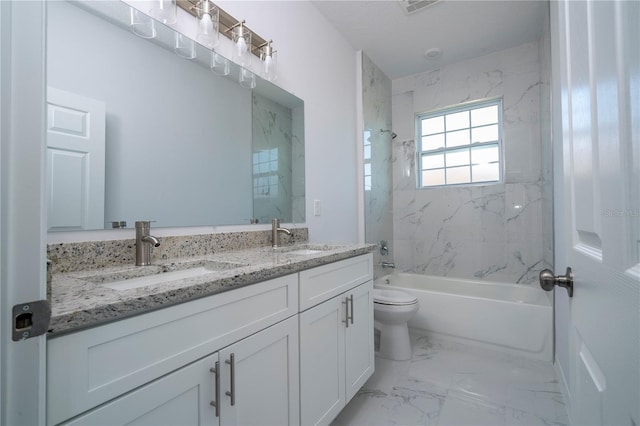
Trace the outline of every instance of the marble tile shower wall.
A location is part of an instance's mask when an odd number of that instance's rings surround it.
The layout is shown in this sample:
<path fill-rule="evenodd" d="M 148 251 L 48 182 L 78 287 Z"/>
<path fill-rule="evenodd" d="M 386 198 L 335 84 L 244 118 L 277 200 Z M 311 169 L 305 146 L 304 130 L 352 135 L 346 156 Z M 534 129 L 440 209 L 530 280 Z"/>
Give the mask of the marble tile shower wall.
<path fill-rule="evenodd" d="M 393 260 L 393 200 L 391 174 L 392 176 L 392 140 L 390 132 L 381 132 L 381 130 L 391 130 L 391 81 L 363 52 L 362 56 L 363 88 L 363 101 L 364 139 L 370 143 L 369 153 L 365 152 L 365 166 L 369 163 L 371 179 L 370 189 L 365 188 L 365 241 L 369 243 L 379 243 L 382 239 L 388 242 L 390 250 L 390 256 L 381 256 L 379 250 L 374 250 L 374 273 L 376 277 L 389 273 L 381 268 L 380 262 L 385 261 L 389 262 Z"/>
<path fill-rule="evenodd" d="M 393 146 L 393 205 L 395 260 L 399 270 L 423 274 L 516 283 L 536 282 L 539 271 L 550 265 L 552 252 L 545 250 L 545 241 L 550 240 L 550 208 L 543 209 L 543 191 L 547 173 L 543 173 L 543 149 L 541 141 L 541 89 L 548 90 L 541 82 L 538 43 L 527 44 L 459 63 L 437 70 L 393 81 L 393 123 L 399 136 Z M 414 117 L 416 113 L 434 110 L 470 101 L 499 97 L 503 98 L 503 130 L 504 182 L 499 184 L 445 188 L 416 189 Z"/>

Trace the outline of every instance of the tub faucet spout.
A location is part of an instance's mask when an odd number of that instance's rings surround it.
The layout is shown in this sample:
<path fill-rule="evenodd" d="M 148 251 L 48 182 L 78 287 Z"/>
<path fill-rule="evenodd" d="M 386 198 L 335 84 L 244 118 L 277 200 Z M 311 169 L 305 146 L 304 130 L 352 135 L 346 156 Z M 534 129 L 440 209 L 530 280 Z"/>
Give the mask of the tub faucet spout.
<path fill-rule="evenodd" d="M 156 247 L 160 246 L 160 241 L 155 237 L 149 234 L 150 232 L 150 221 L 135 221 L 136 235 L 136 266 L 146 266 L 151 264 L 151 247 Z"/>
<path fill-rule="evenodd" d="M 394 268 L 396 267 L 394 262 L 381 262 L 382 269 L 383 268 Z"/>

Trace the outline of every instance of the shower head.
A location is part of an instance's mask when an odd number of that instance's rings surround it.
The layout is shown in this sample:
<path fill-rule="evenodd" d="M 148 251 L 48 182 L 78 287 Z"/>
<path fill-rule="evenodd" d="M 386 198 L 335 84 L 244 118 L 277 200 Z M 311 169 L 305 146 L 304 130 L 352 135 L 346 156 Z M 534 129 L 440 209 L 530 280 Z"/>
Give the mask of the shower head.
<path fill-rule="evenodd" d="M 397 137 L 397 134 L 391 130 L 387 129 L 387 130 L 380 129 L 380 132 L 383 133 L 390 133 L 390 134 L 393 140 L 394 139 Z"/>

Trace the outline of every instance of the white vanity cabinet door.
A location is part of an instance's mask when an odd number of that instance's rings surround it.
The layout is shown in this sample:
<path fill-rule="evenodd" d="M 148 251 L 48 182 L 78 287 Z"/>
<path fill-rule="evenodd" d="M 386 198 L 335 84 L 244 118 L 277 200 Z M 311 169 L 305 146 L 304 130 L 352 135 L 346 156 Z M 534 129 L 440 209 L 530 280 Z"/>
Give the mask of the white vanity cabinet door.
<path fill-rule="evenodd" d="M 350 307 L 353 320 L 346 329 L 345 346 L 346 362 L 345 366 L 346 382 L 346 400 L 347 404 L 373 373 L 375 368 L 374 359 L 374 335 L 373 298 L 373 281 L 370 281 L 355 288 L 347 293 L 349 297 L 353 296 L 353 303 Z"/>
<path fill-rule="evenodd" d="M 373 282 L 369 281 L 300 314 L 300 408 L 302 425 L 329 425 L 374 371 L 373 324 Z"/>
<path fill-rule="evenodd" d="M 343 408 L 345 404 L 344 372 L 345 368 L 344 347 L 345 322 L 346 317 L 345 300 L 344 296 L 338 296 L 299 314 L 300 328 L 300 401 L 301 425 L 329 424 Z"/>
<path fill-rule="evenodd" d="M 147 425 L 151 426 L 170 425 L 196 426 L 201 425 L 218 425 L 218 419 L 215 415 L 215 408 L 210 403 L 215 394 L 214 377 L 210 370 L 218 359 L 218 354 L 214 354 L 191 364 L 85 414 L 63 424 L 66 425 Z"/>
<path fill-rule="evenodd" d="M 220 397 L 221 401 L 220 414 L 220 422 L 224 425 L 241 425 L 245 426 L 256 425 L 299 425 L 299 393 L 298 322 L 297 317 L 292 317 L 238 342 L 220 351 Z M 231 386 L 233 380 L 234 405 L 231 405 Z M 233 364 L 229 363 L 233 354 Z"/>

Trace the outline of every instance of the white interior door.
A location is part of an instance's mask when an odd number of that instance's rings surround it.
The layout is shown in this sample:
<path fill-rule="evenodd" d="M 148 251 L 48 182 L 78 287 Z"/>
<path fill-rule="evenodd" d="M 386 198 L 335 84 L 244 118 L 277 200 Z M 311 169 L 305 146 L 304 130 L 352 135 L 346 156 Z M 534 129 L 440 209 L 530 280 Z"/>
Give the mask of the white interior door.
<path fill-rule="evenodd" d="M 566 383 L 572 424 L 640 425 L 640 173 L 640 31 L 640 1 L 566 1 L 552 3 L 552 35 L 556 52 L 554 56 L 554 98 L 559 100 L 554 118 L 562 125 L 555 133 L 557 143 L 563 145 L 554 152 L 562 160 L 556 163 L 556 274 L 563 274 L 566 266 L 572 267 L 574 275 L 574 298 L 568 298 L 565 289 L 556 287 L 556 355 Z"/>
<path fill-rule="evenodd" d="M 69 92 L 50 87 L 47 91 L 47 179 L 48 231 L 63 230 L 104 229 L 105 155 L 105 103 Z"/>

